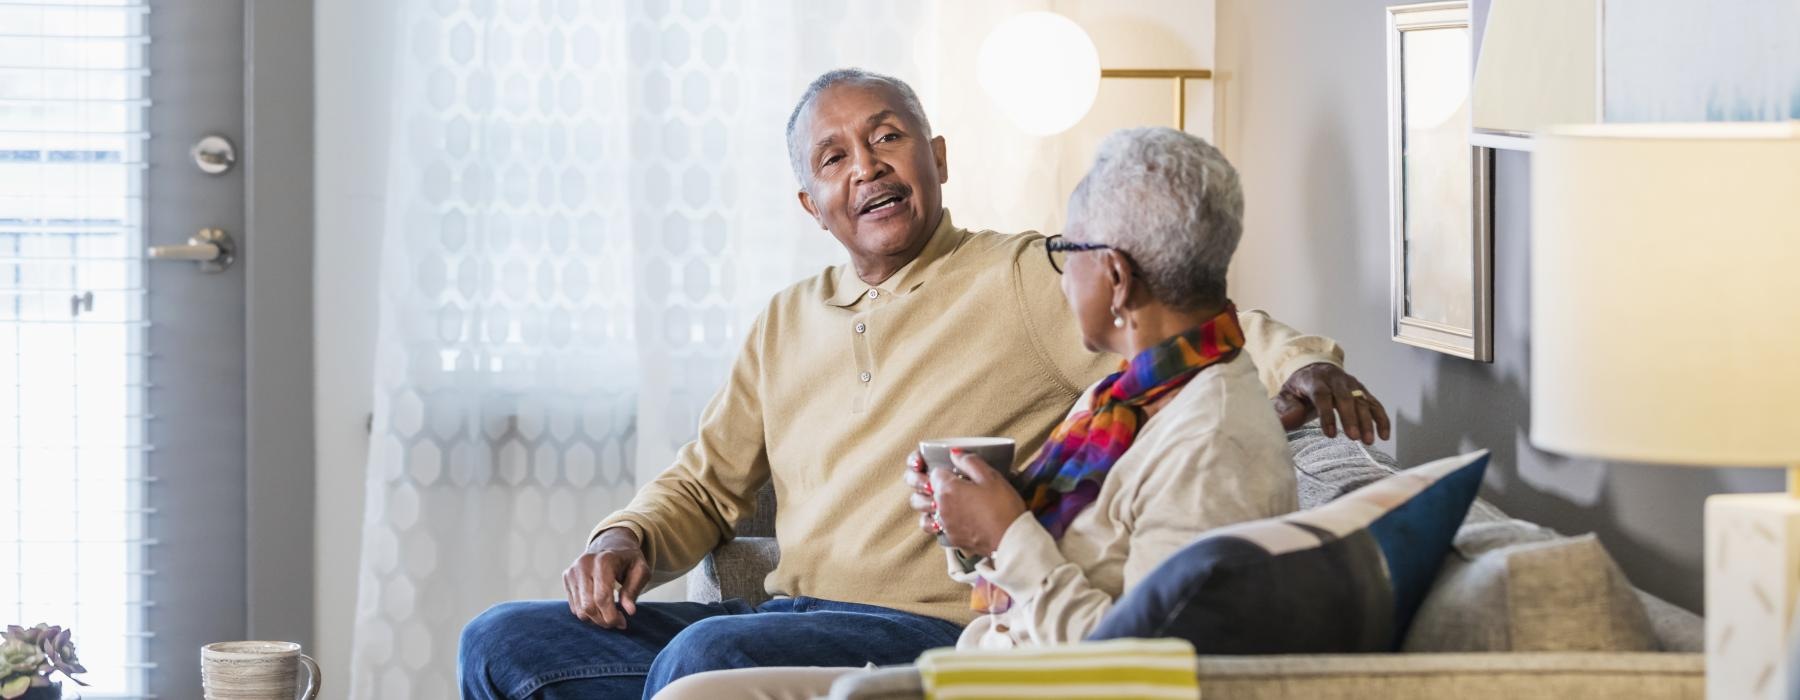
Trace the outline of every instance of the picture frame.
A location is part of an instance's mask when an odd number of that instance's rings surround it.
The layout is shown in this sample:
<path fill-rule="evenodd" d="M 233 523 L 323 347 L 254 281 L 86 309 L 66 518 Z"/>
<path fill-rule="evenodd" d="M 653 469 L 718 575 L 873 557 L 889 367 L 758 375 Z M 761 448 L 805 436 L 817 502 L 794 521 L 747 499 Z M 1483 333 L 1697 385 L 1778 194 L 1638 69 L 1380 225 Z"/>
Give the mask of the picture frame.
<path fill-rule="evenodd" d="M 1394 341 L 1481 362 L 1492 362 L 1492 149 L 1470 145 L 1471 25 L 1468 2 L 1459 0 L 1387 7 L 1387 39 L 1391 284 L 1391 330 Z"/>

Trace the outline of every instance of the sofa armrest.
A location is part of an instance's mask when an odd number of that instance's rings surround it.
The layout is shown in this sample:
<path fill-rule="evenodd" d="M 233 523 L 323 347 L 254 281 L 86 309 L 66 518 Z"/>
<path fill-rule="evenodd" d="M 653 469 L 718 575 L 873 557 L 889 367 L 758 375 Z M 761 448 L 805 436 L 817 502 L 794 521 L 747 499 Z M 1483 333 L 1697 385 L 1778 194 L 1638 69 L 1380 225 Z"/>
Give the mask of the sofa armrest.
<path fill-rule="evenodd" d="M 780 558 L 779 549 L 773 537 L 738 537 L 716 549 L 699 564 L 688 578 L 688 600 L 696 602 L 718 602 L 725 599 L 740 598 L 754 607 L 769 599 L 765 585 L 766 576 L 773 571 Z"/>
<path fill-rule="evenodd" d="M 924 693 L 922 678 L 915 666 L 884 667 L 859 673 L 846 674 L 834 682 L 828 696 L 829 700 L 922 700 Z"/>
<path fill-rule="evenodd" d="M 1347 700 L 1402 697 L 1454 697 L 1460 700 L 1482 700 L 1525 697 L 1574 697 L 1598 699 L 1703 699 L 1705 694 L 1704 663 L 1701 654 L 1667 653 L 1453 653 L 1261 656 L 1202 656 L 1197 663 L 1202 692 L 1208 700 L 1254 700 L 1301 697 Z"/>
<path fill-rule="evenodd" d="M 1418 697 L 1452 697 L 1458 700 L 1495 700 L 1528 697 L 1575 697 L 1600 700 L 1703 700 L 1705 692 L 1703 655 L 1679 653 L 1498 653 L 1434 654 L 1398 654 L 1255 656 L 1201 656 L 1196 664 L 1202 695 L 1207 700 L 1257 700 L 1300 697 L 1333 700 L 1369 700 Z M 924 697 L 917 669 L 897 667 L 847 675 L 832 685 L 831 700 L 910 700 Z"/>

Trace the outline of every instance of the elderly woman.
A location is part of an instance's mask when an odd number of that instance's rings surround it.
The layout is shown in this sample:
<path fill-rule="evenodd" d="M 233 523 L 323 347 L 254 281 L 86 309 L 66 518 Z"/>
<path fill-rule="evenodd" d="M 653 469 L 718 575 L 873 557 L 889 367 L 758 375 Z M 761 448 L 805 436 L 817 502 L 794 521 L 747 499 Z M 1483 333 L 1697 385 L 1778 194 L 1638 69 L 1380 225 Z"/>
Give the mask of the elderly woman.
<path fill-rule="evenodd" d="M 1094 629 L 1116 600 L 1166 558 L 1207 529 L 1287 513 L 1297 505 L 1294 472 L 1281 425 L 1248 353 L 1236 310 L 1226 295 L 1227 267 L 1241 235 L 1242 198 L 1235 170 L 1214 147 L 1194 136 L 1163 127 L 1118 131 L 1101 144 L 1095 163 L 1070 199 L 1066 234 L 1046 241 L 1050 263 L 1063 273 L 1062 290 L 1089 349 L 1125 356 L 1120 371 L 1092 385 L 1027 466 L 1010 479 L 972 454 L 954 454 L 958 474 L 925 473 L 916 454 L 905 477 L 923 528 L 955 546 L 950 575 L 972 585 L 971 605 L 983 613 L 960 636 L 960 648 L 999 648 L 1079 641 Z M 660 697 L 809 697 L 827 690 L 834 678 L 855 669 L 765 668 L 697 674 L 673 684 Z"/>

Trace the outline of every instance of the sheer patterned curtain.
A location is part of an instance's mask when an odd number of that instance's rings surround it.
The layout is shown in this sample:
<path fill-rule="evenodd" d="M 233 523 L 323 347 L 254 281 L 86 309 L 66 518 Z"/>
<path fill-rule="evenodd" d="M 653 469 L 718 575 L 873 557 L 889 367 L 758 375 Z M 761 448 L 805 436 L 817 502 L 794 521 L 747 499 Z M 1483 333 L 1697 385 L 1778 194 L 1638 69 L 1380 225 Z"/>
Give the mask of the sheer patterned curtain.
<path fill-rule="evenodd" d="M 1053 145 L 1020 135 L 986 110 L 970 68 L 981 36 L 999 18 L 1046 3 L 910 3 L 515 0 L 400 0 L 391 94 L 394 124 L 382 252 L 374 421 L 368 467 L 350 694 L 359 698 L 454 698 L 457 638 L 463 623 L 491 604 L 514 598 L 562 598 L 560 575 L 597 519 L 621 505 L 694 434 L 700 410 L 723 378 L 742 331 L 774 291 L 845 257 L 835 241 L 798 208 L 784 143 L 784 120 L 807 81 L 828 68 L 858 65 L 912 81 L 951 145 L 952 182 L 946 197 L 961 224 L 1012 230 L 1045 226 L 1060 218 Z"/>

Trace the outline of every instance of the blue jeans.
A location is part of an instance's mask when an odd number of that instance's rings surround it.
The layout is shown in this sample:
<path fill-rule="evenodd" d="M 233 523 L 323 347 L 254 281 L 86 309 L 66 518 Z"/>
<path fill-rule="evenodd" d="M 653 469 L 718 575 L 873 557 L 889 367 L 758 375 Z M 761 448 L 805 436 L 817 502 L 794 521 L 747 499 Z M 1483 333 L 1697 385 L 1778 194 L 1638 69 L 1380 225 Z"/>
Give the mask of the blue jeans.
<path fill-rule="evenodd" d="M 855 666 L 909 663 L 927 649 L 954 645 L 962 629 L 951 622 L 880 607 L 799 597 L 771 600 L 753 609 L 738 598 L 720 603 L 640 603 L 626 630 L 607 630 L 575 618 L 564 601 L 518 601 L 496 605 L 472 620 L 462 632 L 459 665 L 464 700 L 512 699 L 647 698 L 678 678 L 705 671 L 764 666 Z"/>

